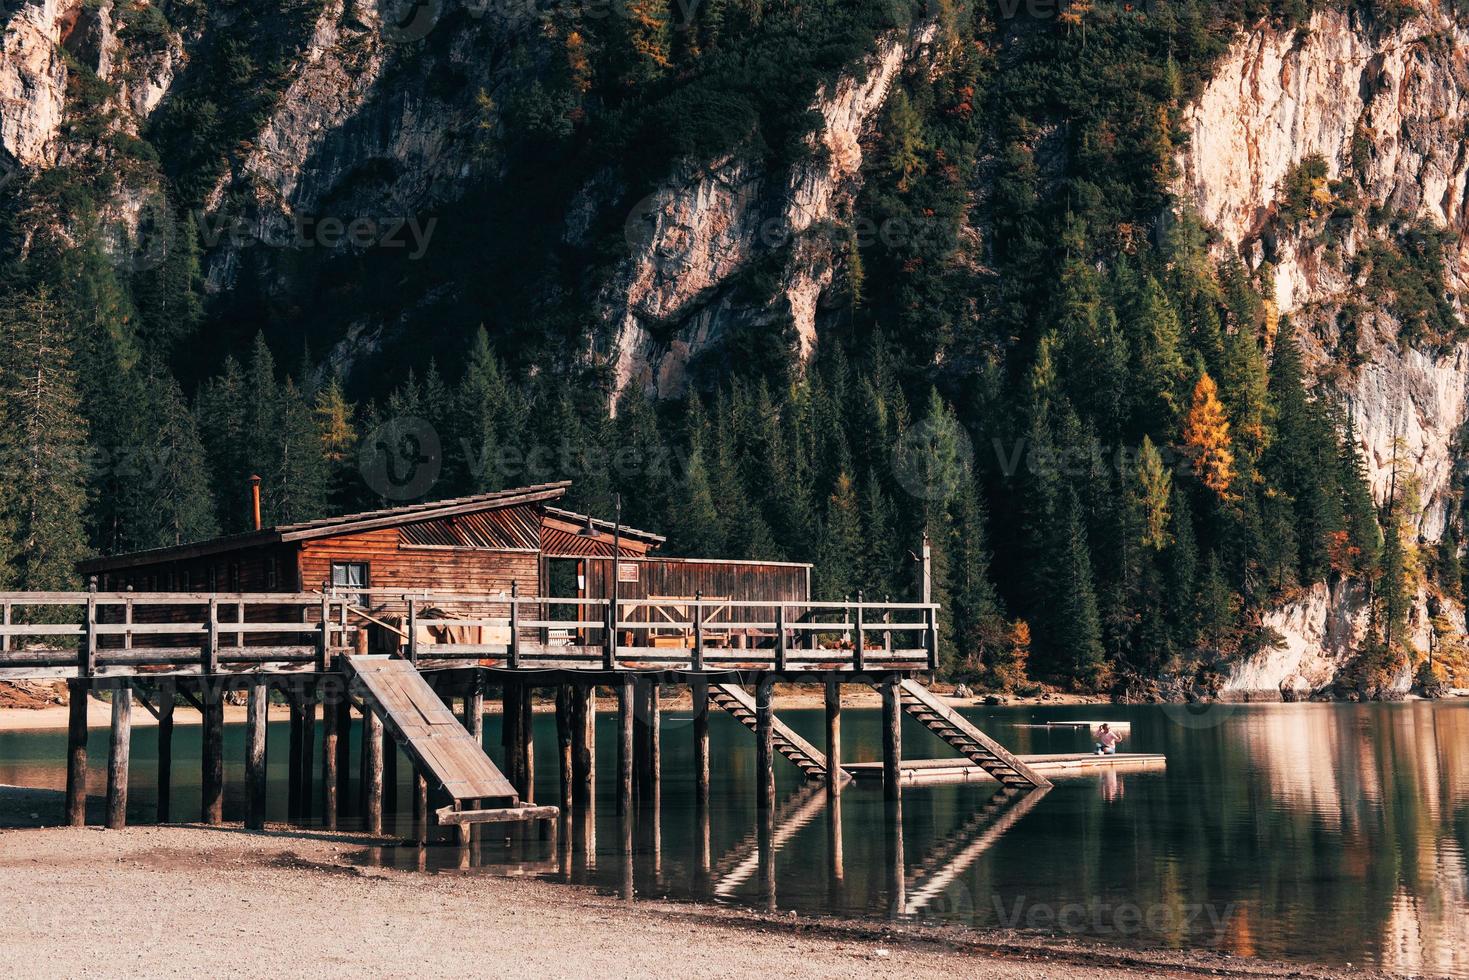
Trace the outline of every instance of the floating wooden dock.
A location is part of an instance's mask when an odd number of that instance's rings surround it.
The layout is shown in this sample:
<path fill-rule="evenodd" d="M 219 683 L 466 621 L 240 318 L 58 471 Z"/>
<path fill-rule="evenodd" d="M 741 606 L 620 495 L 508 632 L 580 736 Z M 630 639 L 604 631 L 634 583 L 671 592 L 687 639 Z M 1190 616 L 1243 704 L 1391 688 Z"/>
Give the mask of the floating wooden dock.
<path fill-rule="evenodd" d="M 1166 756 L 1159 754 L 1133 753 L 1119 753 L 1112 755 L 1097 755 L 1093 753 L 1062 753 L 1058 754 L 1030 754 L 1018 756 L 1030 769 L 1051 779 L 1093 775 L 1104 771 L 1124 772 L 1155 771 L 1166 769 Z M 905 786 L 993 781 L 995 777 L 984 769 L 962 758 L 903 760 L 900 765 L 901 779 Z M 845 768 L 857 780 L 877 780 L 883 777 L 882 762 L 847 763 Z"/>

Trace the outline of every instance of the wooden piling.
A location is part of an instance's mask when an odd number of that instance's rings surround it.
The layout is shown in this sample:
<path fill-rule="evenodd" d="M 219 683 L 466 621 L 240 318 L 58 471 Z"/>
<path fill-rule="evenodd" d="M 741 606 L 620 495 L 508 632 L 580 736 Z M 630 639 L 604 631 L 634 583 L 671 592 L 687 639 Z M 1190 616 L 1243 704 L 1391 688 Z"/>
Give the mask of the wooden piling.
<path fill-rule="evenodd" d="M 646 753 L 647 800 L 657 803 L 661 794 L 661 695 L 659 681 L 655 678 L 647 683 L 645 708 L 647 720 L 646 735 L 647 742 Z"/>
<path fill-rule="evenodd" d="M 363 788 L 363 804 L 366 830 L 372 834 L 381 834 L 383 826 L 383 724 L 374 711 L 366 710 L 363 720 L 363 749 L 365 760 L 365 784 Z"/>
<path fill-rule="evenodd" d="M 884 677 L 881 685 L 882 701 L 882 712 L 883 782 L 885 799 L 898 800 L 901 796 L 901 720 L 902 714 L 899 693 L 900 676 L 895 674 Z"/>
<path fill-rule="evenodd" d="M 106 805 L 106 826 L 110 829 L 123 829 L 126 825 L 131 729 L 131 720 L 133 696 L 131 687 L 125 684 L 114 691 L 111 716 L 111 734 L 108 759 L 108 775 Z"/>
<path fill-rule="evenodd" d="M 223 737 L 224 714 L 223 693 L 215 677 L 206 677 L 201 688 L 201 711 L 203 723 L 201 736 L 202 752 L 202 797 L 201 806 L 203 822 L 210 825 L 223 824 L 224 774 Z"/>
<path fill-rule="evenodd" d="M 617 687 L 618 719 L 618 738 L 617 747 L 618 769 L 617 809 L 620 814 L 626 814 L 630 811 L 634 781 L 634 745 L 635 681 L 631 674 L 624 674 L 619 679 Z"/>
<path fill-rule="evenodd" d="M 773 731 L 773 696 L 774 676 L 767 674 L 761 677 L 756 686 L 756 752 L 757 810 L 768 811 L 774 807 L 775 790 L 773 760 L 774 752 Z"/>
<path fill-rule="evenodd" d="M 574 686 L 572 701 L 572 751 L 573 773 L 573 802 L 584 810 L 593 802 L 595 789 L 595 734 L 596 706 L 594 686 L 589 684 Z"/>
<path fill-rule="evenodd" d="M 398 787 L 399 749 L 397 743 L 385 729 L 382 736 L 383 776 L 383 808 L 388 827 L 396 827 L 395 821 L 398 808 Z"/>
<path fill-rule="evenodd" d="M 289 727 L 289 738 L 287 760 L 287 822 L 294 823 L 298 820 L 300 813 L 300 802 L 301 780 L 300 766 L 302 755 L 303 721 L 296 690 L 291 686 L 285 686 L 285 693 L 288 705 Z"/>
<path fill-rule="evenodd" d="M 563 816 L 569 814 L 573 803 L 572 695 L 572 687 L 564 684 L 557 687 L 556 702 L 556 721 L 558 754 L 559 804 Z M 564 835 L 569 843 L 570 835 Z"/>
<path fill-rule="evenodd" d="M 836 674 L 828 674 L 825 685 L 826 731 L 826 744 L 827 766 L 825 778 L 825 785 L 828 796 L 834 796 L 841 791 L 841 714 L 842 708 L 840 682 Z"/>
<path fill-rule="evenodd" d="M 171 792 L 172 740 L 174 728 L 175 693 L 172 681 L 155 687 L 155 697 L 157 702 L 158 720 L 157 738 L 158 742 L 157 759 L 156 822 L 161 824 L 171 821 Z"/>
<path fill-rule="evenodd" d="M 417 843 L 422 846 L 427 844 L 429 839 L 429 819 L 428 786 L 425 776 L 415 766 L 414 777 L 414 813 L 413 820 Z"/>
<path fill-rule="evenodd" d="M 313 811 L 315 760 L 315 749 L 316 711 L 318 696 L 316 684 L 308 681 L 301 695 L 302 729 L 298 770 L 300 783 L 298 797 L 298 820 L 309 821 Z"/>
<path fill-rule="evenodd" d="M 351 711 L 351 702 L 344 687 L 339 702 L 335 707 L 337 735 L 337 802 L 336 813 L 339 824 L 343 815 L 351 808 Z"/>
<path fill-rule="evenodd" d="M 258 677 L 250 682 L 247 701 L 245 778 L 247 799 L 245 823 L 246 829 L 261 831 L 265 824 L 267 783 L 266 746 L 268 695 L 269 689 L 265 679 Z"/>
<path fill-rule="evenodd" d="M 68 699 L 69 703 L 66 799 L 66 813 L 68 826 L 84 826 L 86 822 L 87 792 L 87 700 L 90 690 L 90 681 L 84 679 L 68 680 Z"/>
<path fill-rule="evenodd" d="M 339 716 L 337 701 L 344 697 L 339 685 L 331 684 L 324 689 L 322 726 L 323 731 L 322 770 L 321 776 L 322 788 L 322 820 L 325 829 L 337 830 L 339 818 Z"/>
<path fill-rule="evenodd" d="M 694 765 L 696 781 L 696 807 L 706 811 L 709 804 L 710 776 L 709 738 L 709 713 L 708 680 L 696 679 L 691 682 L 692 709 L 693 713 L 692 724 L 694 744 Z"/>
<path fill-rule="evenodd" d="M 528 683 L 522 682 L 519 686 L 519 704 L 516 720 L 520 727 L 520 733 L 516 743 L 522 756 L 516 767 L 521 775 L 521 783 L 517 785 L 522 803 L 530 804 L 534 802 L 535 771 L 534 760 L 534 738 L 533 687 Z"/>
<path fill-rule="evenodd" d="M 473 676 L 471 690 L 465 697 L 463 705 L 463 722 L 466 729 L 474 738 L 477 744 L 483 745 L 484 721 L 484 713 L 483 709 L 484 699 L 483 684 L 476 669 Z"/>
<path fill-rule="evenodd" d="M 506 778 L 519 792 L 525 781 L 525 775 L 522 767 L 525 757 L 520 743 L 525 731 L 519 718 L 522 702 L 518 688 L 520 682 L 507 678 L 502 687 L 502 725 L 501 738 L 506 760 Z"/>

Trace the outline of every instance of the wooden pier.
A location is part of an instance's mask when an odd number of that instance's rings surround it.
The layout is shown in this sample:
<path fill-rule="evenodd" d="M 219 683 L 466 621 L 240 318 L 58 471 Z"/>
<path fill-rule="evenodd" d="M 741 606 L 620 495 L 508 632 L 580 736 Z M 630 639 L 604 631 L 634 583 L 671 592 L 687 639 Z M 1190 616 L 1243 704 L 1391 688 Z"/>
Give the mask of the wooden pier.
<path fill-rule="evenodd" d="M 592 854 L 598 689 L 617 700 L 616 800 L 620 813 L 658 802 L 661 782 L 661 700 L 665 686 L 688 686 L 693 696 L 696 806 L 708 811 L 710 709 L 726 711 L 754 734 L 756 749 L 754 792 L 760 813 L 774 814 L 776 757 L 783 758 L 830 800 L 849 779 L 881 780 L 888 800 L 899 800 L 904 786 L 992 779 L 1008 790 L 1046 789 L 1052 778 L 1104 771 L 1161 768 L 1162 755 L 1014 755 L 917 680 L 937 664 L 937 607 L 927 603 L 608 599 L 357 589 L 299 593 L 0 593 L 0 680 L 65 679 L 71 691 L 66 812 L 73 825 L 85 820 L 88 738 L 84 700 L 95 690 L 110 690 L 113 708 L 107 772 L 107 826 L 126 823 L 132 711 L 138 703 L 158 719 L 158 821 L 179 819 L 171 805 L 172 733 L 177 706 L 202 713 L 202 822 L 225 820 L 223 710 L 227 698 L 246 701 L 244 823 L 262 828 L 266 812 L 266 705 L 274 696 L 290 706 L 287 818 L 336 828 L 349 816 L 370 832 L 382 833 L 384 811 L 394 812 L 399 749 L 412 767 L 414 834 L 423 842 L 440 826 L 465 839 L 474 824 L 574 816 L 571 846 Z M 853 684 L 878 688 L 883 702 L 883 760 L 848 763 L 841 750 L 842 689 Z M 537 691 L 555 695 L 560 781 L 555 800 L 535 800 L 531 696 Z M 825 689 L 826 745 L 814 746 L 778 719 L 772 701 L 775 683 L 817 683 Z M 953 759 L 903 759 L 900 719 L 907 713 L 955 749 Z M 500 697 L 504 771 L 483 752 L 485 695 Z M 363 605 L 385 597 L 408 611 L 399 623 L 384 620 Z M 369 630 L 396 637 L 391 653 L 367 655 Z M 353 759 L 351 728 L 360 725 L 360 755 Z"/>

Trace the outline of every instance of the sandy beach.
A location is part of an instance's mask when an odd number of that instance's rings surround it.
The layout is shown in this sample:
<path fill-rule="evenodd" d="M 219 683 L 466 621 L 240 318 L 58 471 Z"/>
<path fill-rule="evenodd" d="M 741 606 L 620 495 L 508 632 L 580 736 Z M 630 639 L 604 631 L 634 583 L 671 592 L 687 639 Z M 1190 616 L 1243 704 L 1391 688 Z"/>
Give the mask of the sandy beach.
<path fill-rule="evenodd" d="M 650 901 L 627 902 L 577 886 L 473 872 L 425 873 L 373 866 L 362 837 L 285 829 L 248 833 L 237 827 L 169 826 L 112 831 L 62 828 L 0 831 L 0 906 L 8 910 L 0 973 L 26 977 L 131 976 L 270 976 L 302 973 L 330 977 L 520 976 L 613 978 L 676 975 L 743 978 L 956 976 L 1024 980 L 1106 977 L 1337 977 L 1363 974 L 1260 963 L 1206 954 L 1138 953 L 1060 939 L 757 913 L 721 906 Z"/>

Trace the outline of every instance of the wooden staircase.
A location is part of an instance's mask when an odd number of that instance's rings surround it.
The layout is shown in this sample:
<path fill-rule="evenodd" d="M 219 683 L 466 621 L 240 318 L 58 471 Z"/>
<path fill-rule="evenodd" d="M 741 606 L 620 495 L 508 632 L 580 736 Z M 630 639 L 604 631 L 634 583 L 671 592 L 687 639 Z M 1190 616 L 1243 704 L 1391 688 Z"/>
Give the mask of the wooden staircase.
<path fill-rule="evenodd" d="M 827 770 L 826 756 L 777 718 L 772 723 L 774 748 L 801 770 L 808 780 L 823 780 Z M 747 691 L 735 684 L 709 684 L 709 698 L 711 702 L 731 715 L 748 729 L 755 731 L 757 726 L 755 700 Z M 839 780 L 843 783 L 850 779 L 850 775 L 843 771 Z"/>
<path fill-rule="evenodd" d="M 1028 788 L 1048 788 L 1053 784 L 962 716 L 932 692 L 914 680 L 906 679 L 899 683 L 899 695 L 902 708 L 940 738 L 1007 787 Z"/>

